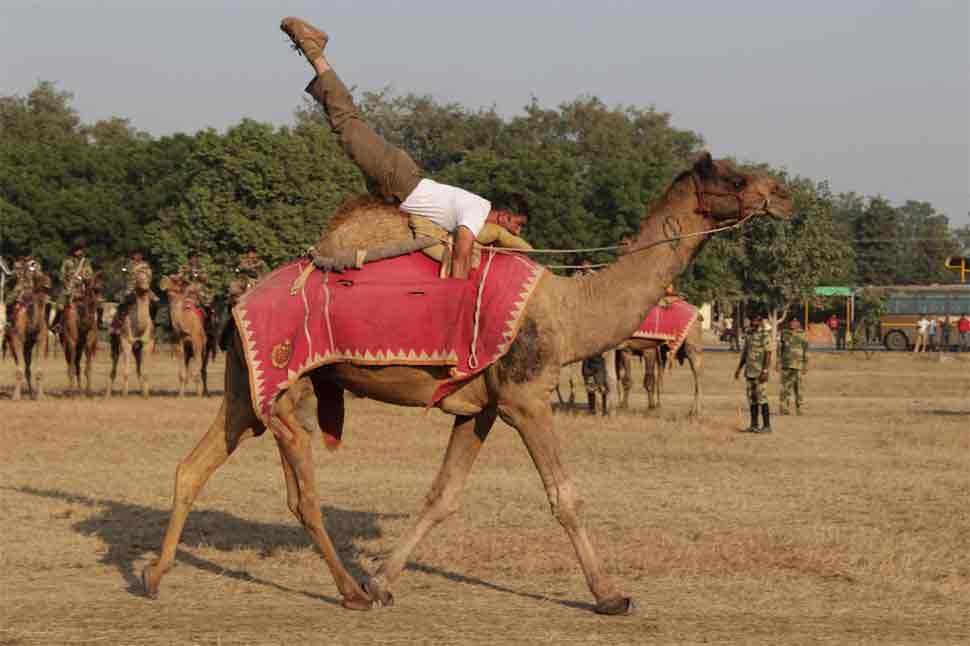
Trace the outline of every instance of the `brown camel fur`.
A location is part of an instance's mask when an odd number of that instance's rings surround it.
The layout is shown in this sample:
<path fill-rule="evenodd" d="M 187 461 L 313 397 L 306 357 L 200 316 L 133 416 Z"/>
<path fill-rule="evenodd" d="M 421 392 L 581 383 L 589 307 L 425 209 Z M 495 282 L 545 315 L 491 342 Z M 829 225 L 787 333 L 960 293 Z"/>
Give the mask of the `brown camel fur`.
<path fill-rule="evenodd" d="M 660 408 L 661 404 L 660 396 L 662 391 L 664 370 L 670 367 L 672 358 L 663 346 L 663 342 L 633 337 L 620 346 L 617 352 L 617 373 L 622 391 L 621 408 L 628 408 L 632 381 L 628 376 L 621 380 L 619 376 L 622 369 L 630 376 L 630 354 L 642 355 L 644 362 L 644 378 L 643 385 L 648 397 L 648 409 Z M 686 359 L 692 372 L 694 383 L 694 400 L 689 415 L 697 419 L 701 413 L 701 390 L 700 379 L 702 372 L 703 348 L 702 323 L 699 318 L 692 324 L 684 341 L 677 353 L 677 360 Z"/>
<path fill-rule="evenodd" d="M 448 379 L 446 369 L 399 366 L 374 367 L 334 364 L 319 368 L 277 400 L 270 426 L 281 456 L 289 508 L 307 531 L 326 562 L 347 609 L 367 609 L 393 603 L 390 587 L 402 572 L 413 549 L 437 525 L 457 509 L 459 495 L 478 454 L 497 418 L 518 430 L 539 474 L 552 511 L 571 541 L 600 614 L 629 613 L 633 603 L 610 583 L 592 546 L 580 514 L 581 502 L 578 490 L 561 464 L 550 399 L 562 365 L 612 348 L 631 336 L 663 291 L 694 257 L 709 229 L 756 214 L 791 215 L 792 203 L 779 182 L 765 177 L 747 177 L 704 154 L 690 171 L 681 175 L 645 216 L 634 251 L 593 276 L 566 278 L 547 275 L 537 287 L 525 313 L 522 326 L 508 353 L 436 405 L 456 418 L 443 462 L 416 524 L 363 585 L 354 580 L 343 565 L 324 527 L 312 458 L 311 436 L 298 420 L 297 409 L 311 389 L 324 401 L 323 393 L 350 392 L 395 405 L 425 406 L 438 386 Z M 158 560 L 144 568 L 143 579 L 147 595 L 156 596 L 162 577 L 173 565 L 177 544 L 193 501 L 212 473 L 248 438 L 265 431 L 252 409 L 248 374 L 238 333 L 234 335 L 227 354 L 224 401 L 212 426 L 177 469 L 173 507 Z M 325 236 L 324 243 L 351 250 L 362 241 L 341 234 L 364 216 L 364 210 Z M 683 234 L 698 234 L 690 238 L 650 245 Z"/>
<path fill-rule="evenodd" d="M 82 357 L 85 362 L 84 374 L 85 396 L 92 396 L 91 383 L 91 372 L 97 349 L 98 316 L 97 311 L 99 296 L 96 277 L 82 281 L 83 294 L 79 299 L 72 298 L 64 309 L 61 338 L 68 375 L 68 392 L 74 392 L 80 395 L 81 389 L 81 369 Z"/>
<path fill-rule="evenodd" d="M 192 299 L 185 294 L 188 286 L 178 275 L 170 275 L 162 278 L 159 285 L 168 294 L 170 318 L 174 336 L 173 346 L 179 366 L 179 376 L 178 397 L 184 397 L 185 388 L 190 378 L 195 382 L 196 394 L 201 397 L 209 395 L 207 384 L 207 368 L 210 354 L 208 344 L 209 342 L 201 315 Z"/>
<path fill-rule="evenodd" d="M 39 366 L 32 375 L 33 358 L 47 355 L 49 338 L 46 313 L 49 300 L 50 279 L 46 275 L 35 279 L 35 289 L 23 297 L 13 313 L 13 321 L 8 333 L 7 344 L 11 352 L 16 368 L 16 382 L 12 396 L 13 400 L 21 400 L 24 383 L 26 384 L 28 395 L 38 400 L 44 399 L 43 374 Z"/>
<path fill-rule="evenodd" d="M 147 374 L 147 364 L 149 356 L 153 354 L 155 345 L 155 326 L 151 314 L 151 296 L 149 275 L 143 271 L 135 274 L 134 292 L 135 298 L 134 306 L 130 309 L 121 324 L 120 333 L 111 335 L 111 368 L 109 381 L 105 393 L 105 398 L 111 398 L 117 376 L 118 361 L 122 358 L 121 395 L 127 397 L 129 393 L 129 376 L 131 363 L 134 363 L 143 398 L 148 398 L 150 394 L 150 384 Z"/>

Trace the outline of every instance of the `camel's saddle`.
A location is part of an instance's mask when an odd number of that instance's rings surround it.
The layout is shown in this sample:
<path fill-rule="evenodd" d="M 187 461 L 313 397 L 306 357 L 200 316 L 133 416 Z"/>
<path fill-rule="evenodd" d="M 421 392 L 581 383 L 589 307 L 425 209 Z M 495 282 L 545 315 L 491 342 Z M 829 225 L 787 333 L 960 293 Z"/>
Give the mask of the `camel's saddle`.
<path fill-rule="evenodd" d="M 450 378 L 435 394 L 432 405 L 505 354 L 516 336 L 525 307 L 545 271 L 543 267 L 522 256 L 499 253 L 485 249 L 480 264 L 467 280 L 439 279 L 439 263 L 418 251 L 337 271 L 315 269 L 310 258 L 297 259 L 273 271 L 242 296 L 232 313 L 242 341 L 250 378 L 253 407 L 260 419 L 268 425 L 276 398 L 309 371 L 328 364 L 341 363 L 374 366 L 405 365 L 447 367 Z M 318 247 L 318 257 L 327 251 Z"/>

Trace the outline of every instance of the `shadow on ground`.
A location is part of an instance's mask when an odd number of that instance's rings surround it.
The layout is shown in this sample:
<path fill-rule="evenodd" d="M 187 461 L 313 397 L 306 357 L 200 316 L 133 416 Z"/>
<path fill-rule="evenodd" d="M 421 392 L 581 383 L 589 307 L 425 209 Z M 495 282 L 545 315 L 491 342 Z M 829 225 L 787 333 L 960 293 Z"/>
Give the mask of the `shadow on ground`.
<path fill-rule="evenodd" d="M 29 486 L 4 488 L 19 493 L 99 509 L 98 514 L 74 524 L 73 529 L 83 535 L 99 537 L 108 548 L 100 561 L 117 569 L 125 581 L 131 594 L 140 595 L 144 593 L 139 573 L 135 572 L 135 563 L 144 558 L 153 558 L 158 554 L 170 511 L 130 503 L 94 498 L 54 489 L 40 489 Z M 219 550 L 256 549 L 263 558 L 270 558 L 279 550 L 310 546 L 310 540 L 301 526 L 248 521 L 221 511 L 199 510 L 191 513 L 178 545 L 193 547 L 213 547 Z M 354 542 L 377 539 L 383 536 L 380 521 L 407 518 L 410 514 L 366 512 L 322 506 L 326 528 L 349 573 L 358 580 L 365 580 L 368 574 L 360 562 L 362 557 L 379 558 L 384 554 L 358 548 Z M 593 610 L 592 604 L 548 597 L 544 595 L 516 590 L 506 586 L 410 560 L 406 569 L 441 577 L 447 580 L 574 608 Z M 340 598 L 297 590 L 252 575 L 244 570 L 231 570 L 179 548 L 176 557 L 176 564 L 189 565 L 203 571 L 265 586 L 284 592 L 295 593 L 340 606 Z"/>

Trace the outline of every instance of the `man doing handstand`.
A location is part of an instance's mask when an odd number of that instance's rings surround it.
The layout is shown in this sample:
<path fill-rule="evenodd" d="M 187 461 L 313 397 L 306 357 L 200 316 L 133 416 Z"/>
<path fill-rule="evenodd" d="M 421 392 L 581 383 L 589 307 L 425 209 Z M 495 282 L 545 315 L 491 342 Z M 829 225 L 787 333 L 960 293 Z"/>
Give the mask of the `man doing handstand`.
<path fill-rule="evenodd" d="M 281 28 L 310 63 L 317 75 L 305 89 L 323 108 L 330 124 L 342 147 L 364 174 L 370 193 L 397 202 L 401 211 L 409 214 L 411 226 L 415 234 L 442 238 L 442 231 L 454 235 L 454 249 L 450 274 L 457 278 L 466 278 L 471 267 L 474 242 L 521 249 L 532 249 L 518 234 L 529 216 L 503 208 L 496 208 L 487 200 L 466 190 L 421 177 L 421 171 L 411 157 L 404 151 L 391 145 L 365 123 L 349 92 L 323 55 L 329 35 L 297 18 L 283 18 Z M 438 247 L 437 256 L 440 260 L 444 247 Z"/>

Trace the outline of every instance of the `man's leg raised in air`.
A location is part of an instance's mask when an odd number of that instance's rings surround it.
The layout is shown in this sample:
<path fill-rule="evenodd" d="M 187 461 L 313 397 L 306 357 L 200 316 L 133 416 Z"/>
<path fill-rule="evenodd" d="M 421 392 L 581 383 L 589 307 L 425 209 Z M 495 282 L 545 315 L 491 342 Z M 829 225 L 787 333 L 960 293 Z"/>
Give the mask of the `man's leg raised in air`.
<path fill-rule="evenodd" d="M 403 202 L 420 181 L 420 170 L 408 154 L 385 141 L 382 137 L 369 127 L 354 104 L 350 93 L 330 65 L 323 52 L 329 39 L 326 33 L 297 18 L 289 17 L 283 19 L 280 27 L 290 38 L 297 49 L 306 57 L 317 74 L 305 90 L 323 107 L 333 131 L 344 150 L 365 176 L 370 192 L 381 198 Z"/>

